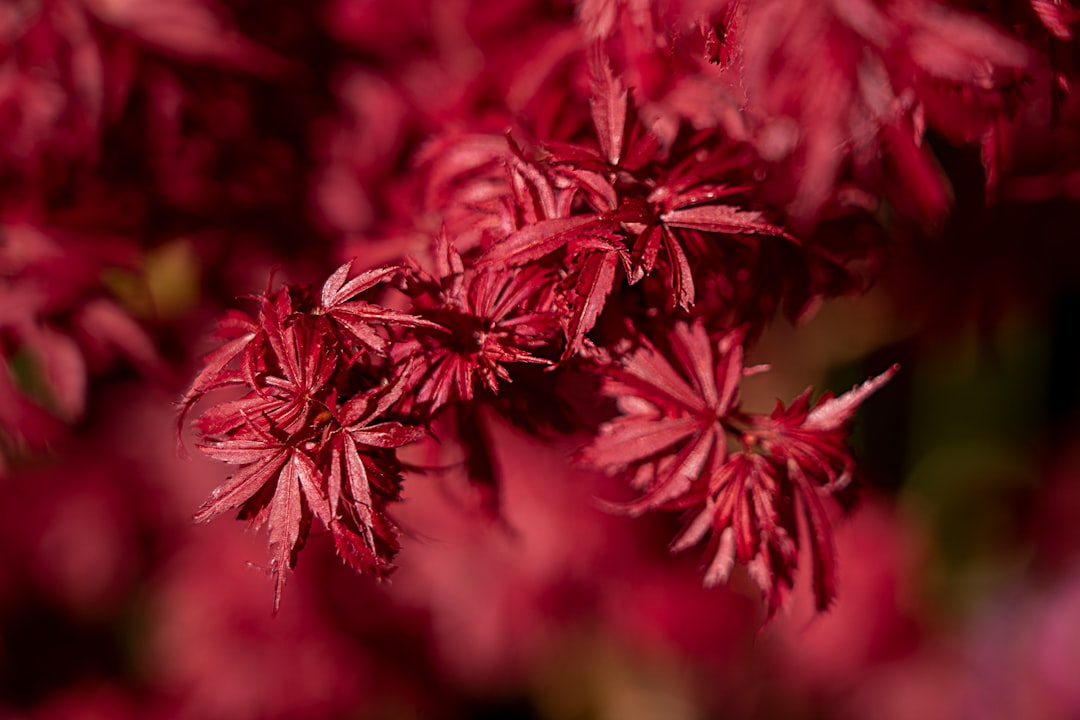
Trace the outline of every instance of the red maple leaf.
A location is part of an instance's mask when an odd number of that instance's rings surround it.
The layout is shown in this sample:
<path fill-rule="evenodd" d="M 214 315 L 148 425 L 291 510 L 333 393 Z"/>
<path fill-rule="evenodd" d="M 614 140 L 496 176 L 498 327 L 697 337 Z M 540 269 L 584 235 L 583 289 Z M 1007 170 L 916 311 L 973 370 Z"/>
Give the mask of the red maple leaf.
<path fill-rule="evenodd" d="M 503 264 L 519 266 L 550 261 L 572 271 L 562 290 L 571 313 L 566 324 L 567 345 L 563 359 L 582 352 L 585 335 L 596 323 L 608 299 L 620 284 L 619 264 L 630 284 L 638 283 L 661 265 L 670 291 L 670 303 L 688 309 L 695 301 L 694 265 L 711 257 L 713 244 L 729 242 L 734 237 L 750 243 L 749 236 L 770 236 L 791 241 L 790 235 L 759 212 L 734 204 L 750 190 L 747 182 L 755 163 L 749 149 L 712 131 L 681 134 L 674 147 L 662 148 L 658 139 L 640 120 L 628 95 L 603 54 L 594 47 L 591 64 L 593 84 L 592 115 L 597 147 L 566 141 L 545 141 L 532 160 L 519 150 L 515 154 L 515 165 L 533 191 L 523 197 L 527 205 L 536 197 L 545 198 L 540 216 L 490 244 L 478 261 L 481 267 Z"/>
<path fill-rule="evenodd" d="M 382 576 L 390 572 L 392 559 L 398 548 L 396 529 L 385 513 L 387 504 L 398 499 L 401 485 L 400 466 L 390 451 L 424 437 L 425 429 L 382 419 L 388 408 L 397 402 L 407 386 L 402 375 L 388 387 L 355 396 L 343 405 L 335 419 L 337 424 L 329 429 L 329 440 L 323 443 L 329 448 L 327 483 L 329 505 L 327 518 L 321 518 L 333 534 L 339 554 L 355 570 Z"/>
<path fill-rule="evenodd" d="M 332 533 L 341 557 L 355 569 L 381 576 L 389 572 L 397 546 L 395 529 L 384 510 L 399 496 L 401 476 L 393 450 L 419 438 L 425 431 L 384 417 L 403 394 L 409 367 L 389 367 L 381 351 L 387 347 L 379 323 L 395 322 L 421 328 L 427 321 L 354 298 L 400 268 L 388 268 L 347 279 L 351 264 L 345 264 L 324 285 L 318 304 L 302 288 L 284 288 L 259 296 L 258 320 L 237 312 L 219 324 L 219 336 L 227 341 L 209 356 L 183 402 L 183 413 L 208 392 L 233 385 L 247 390 L 244 395 L 209 406 L 194 423 L 203 437 L 198 446 L 207 456 L 241 467 L 200 509 L 195 518 L 203 522 L 232 509 L 268 530 L 277 609 L 288 573 L 315 517 Z"/>
<path fill-rule="evenodd" d="M 436 325 L 410 314 L 399 312 L 359 298 L 362 293 L 401 274 L 404 268 L 400 266 L 390 265 L 369 270 L 349 279 L 353 261 L 349 261 L 338 268 L 327 280 L 322 287 L 319 311 L 341 328 L 347 337 L 372 352 L 385 352 L 387 348 L 387 337 L 379 332 L 378 328 L 388 325 L 437 329 Z"/>
<path fill-rule="evenodd" d="M 685 550 L 709 536 L 705 577 L 707 586 L 725 582 L 736 562 L 745 566 L 765 597 L 768 620 L 782 606 L 791 588 L 798 563 L 799 515 L 805 518 L 813 568 L 815 598 L 819 609 L 827 607 L 835 595 L 834 550 L 825 499 L 848 481 L 854 465 L 845 442 L 854 409 L 895 374 L 895 367 L 838 398 L 825 396 L 811 411 L 807 391 L 787 409 L 780 405 L 769 417 L 745 412 L 738 407 L 738 386 L 744 376 L 762 368 L 743 368 L 740 332 L 726 334 L 714 347 L 702 325 L 675 325 L 666 339 L 666 354 L 648 342 L 604 368 L 603 393 L 616 399 L 620 415 L 604 424 L 580 457 L 589 464 L 624 475 L 642 496 L 623 508 L 634 514 L 653 509 L 687 510 L 690 520 L 671 546 L 674 552 Z M 728 452 L 729 443 L 743 446 L 738 452 Z"/>
<path fill-rule="evenodd" d="M 509 382 L 511 378 L 505 365 L 512 363 L 549 364 L 551 360 L 532 354 L 534 349 L 552 346 L 557 324 L 551 311 L 550 280 L 545 269 L 536 267 L 507 272 L 488 266 L 466 268 L 460 255 L 445 234 L 440 234 L 435 248 L 436 267 L 433 275 L 418 268 L 409 291 L 413 298 L 415 313 L 425 321 L 425 326 L 414 331 L 412 341 L 394 347 L 395 358 L 416 355 L 422 368 L 415 382 L 415 402 L 431 417 L 447 402 L 472 400 L 478 384 L 497 395 L 500 381 Z"/>
<path fill-rule="evenodd" d="M 631 484 L 645 494 L 628 509 L 636 513 L 665 506 L 690 492 L 693 485 L 725 460 L 726 450 L 726 421 L 737 397 L 738 386 L 743 374 L 741 336 L 736 332 L 723 337 L 714 356 L 713 345 L 701 324 L 687 325 L 675 324 L 668 338 L 675 366 L 656 347 L 644 340 L 639 348 L 604 370 L 603 393 L 616 399 L 621 414 L 602 426 L 596 438 L 581 452 L 583 461 L 611 472 L 631 474 Z"/>
<path fill-rule="evenodd" d="M 305 537 L 313 509 L 327 517 L 326 500 L 319 487 L 313 460 L 301 447 L 297 439 L 275 437 L 269 430 L 251 421 L 243 431 L 224 438 L 203 441 L 198 447 L 208 456 L 226 463 L 240 465 L 241 469 L 215 490 L 195 515 L 196 521 L 207 521 L 225 512 L 241 508 L 243 516 L 252 518 L 255 525 L 268 525 L 271 554 L 271 570 L 275 579 L 275 611 L 279 607 L 287 570 L 295 564 L 295 554 Z"/>

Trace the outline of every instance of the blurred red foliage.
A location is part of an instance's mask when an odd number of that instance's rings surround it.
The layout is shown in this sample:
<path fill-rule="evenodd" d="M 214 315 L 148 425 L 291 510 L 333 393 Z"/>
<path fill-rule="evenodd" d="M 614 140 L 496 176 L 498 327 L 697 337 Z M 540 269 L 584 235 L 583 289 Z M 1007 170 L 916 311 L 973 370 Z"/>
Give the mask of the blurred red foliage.
<path fill-rule="evenodd" d="M 1077 6 L 1064 0 L 441 0 L 11 0 L 0 8 L 0 611 L 0 718 L 681 716 L 786 717 L 1075 717 L 1080 701 L 1067 679 L 1076 651 L 1067 617 L 1076 604 L 1075 476 L 1077 251 L 1072 247 L 1080 195 Z M 1001 383 L 982 376 L 987 346 L 1012 336 L 1026 364 Z M 972 332 L 979 342 L 970 378 L 942 375 L 940 358 Z M 264 535 L 249 543 L 234 524 L 192 525 L 233 511 Z M 174 458 L 175 415 L 183 443 L 207 457 Z M 808 384 L 849 387 L 846 395 L 796 393 Z M 705 542 L 705 561 L 673 553 Z"/>

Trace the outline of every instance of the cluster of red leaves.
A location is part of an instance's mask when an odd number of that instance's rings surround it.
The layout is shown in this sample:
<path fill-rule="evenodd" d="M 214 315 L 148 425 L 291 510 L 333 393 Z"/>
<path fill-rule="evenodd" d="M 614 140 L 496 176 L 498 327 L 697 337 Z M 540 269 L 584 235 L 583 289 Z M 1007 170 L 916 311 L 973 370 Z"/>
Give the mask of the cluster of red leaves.
<path fill-rule="evenodd" d="M 835 595 L 834 552 L 825 499 L 849 483 L 855 466 L 844 441 L 855 408 L 893 375 L 895 367 L 838 398 L 823 397 L 811 408 L 809 388 L 788 407 L 779 404 L 770 416 L 741 411 L 738 400 L 741 378 L 768 368 L 743 366 L 743 332 L 729 332 L 716 341 L 699 321 L 691 325 L 678 322 L 664 338 L 671 361 L 647 339 L 606 367 L 602 392 L 615 399 L 621 414 L 602 426 L 596 438 L 581 452 L 585 462 L 625 475 L 630 485 L 643 494 L 627 507 L 632 514 L 657 509 L 686 510 L 690 521 L 671 547 L 677 553 L 709 537 L 705 584 L 713 585 L 726 582 L 736 561 L 746 566 L 765 597 L 770 618 L 788 596 L 799 559 L 799 512 L 806 518 L 814 572 L 814 594 L 818 609 L 826 608 Z"/>
<path fill-rule="evenodd" d="M 859 291 L 872 281 L 886 247 L 882 232 L 935 224 L 948 212 L 953 191 L 928 138 L 979 148 L 989 192 L 1009 161 L 1006 125 L 1029 78 L 1043 72 L 1067 92 L 1077 11 L 1070 3 L 835 0 L 604 0 L 441 3 L 410 0 L 401 12 L 380 13 L 366 0 L 333 0 L 312 14 L 272 2 L 263 17 L 239 1 L 21 0 L 0 11 L 0 128 L 5 132 L 0 181 L 31 193 L 31 207 L 61 207 L 90 171 L 109 177 L 103 205 L 144 184 L 164 235 L 209 227 L 214 238 L 287 206 L 308 233 L 330 232 L 349 261 L 328 278 L 317 298 L 302 285 L 267 290 L 252 314 L 233 312 L 219 324 L 219 341 L 183 399 L 181 418 L 208 393 L 233 391 L 194 421 L 205 453 L 239 468 L 197 514 L 203 520 L 229 510 L 268 528 L 277 593 L 316 519 L 332 534 L 342 557 L 360 571 L 385 576 L 398 546 L 390 509 L 404 481 L 397 450 L 445 425 L 453 442 L 483 456 L 477 409 L 484 404 L 533 429 L 555 404 L 562 374 L 591 375 L 596 394 L 564 405 L 592 405 L 607 421 L 580 421 L 583 461 L 626 478 L 642 496 L 629 511 L 682 510 L 692 515 L 676 551 L 709 537 L 708 584 L 724 581 L 736 563 L 747 566 L 773 614 L 792 585 L 800 541 L 810 545 L 819 608 L 834 596 L 827 500 L 854 472 L 845 440 L 851 413 L 892 371 L 838 399 L 799 399 L 767 416 L 744 412 L 738 402 L 744 352 L 779 313 L 798 319 L 826 298 Z M 120 261 L 55 237 L 66 249 L 29 255 L 24 241 L 0 246 L 0 290 L 9 301 L 0 315 L 0 431 L 38 442 L 51 422 L 80 414 L 93 343 L 111 345 L 146 367 L 156 363 L 150 343 L 100 281 L 112 267 L 139 265 L 146 226 L 125 229 Z M 305 39 L 338 43 L 325 88 L 338 104 L 329 110 L 310 92 Z M 295 114 L 270 123 L 268 86 L 275 83 L 304 98 Z M 272 53 L 234 30 L 230 10 L 276 49 Z M 498 484 L 481 457 L 469 457 L 476 484 Z M 38 398 L 19 363 L 25 354 L 41 379 Z M 139 153 L 117 152 L 130 136 Z"/>
<path fill-rule="evenodd" d="M 477 404 L 493 404 L 528 426 L 521 402 L 497 403 L 515 377 L 527 376 L 526 403 L 551 403 L 555 377 L 566 369 L 593 374 L 600 386 L 592 405 L 613 400 L 619 413 L 593 430 L 580 459 L 626 478 L 642 495 L 628 510 L 684 510 L 691 520 L 672 548 L 680 551 L 709 536 L 708 585 L 725 581 L 736 563 L 744 565 L 765 596 L 770 618 L 792 587 L 801 541 L 810 546 L 817 606 L 826 607 L 836 593 L 827 500 L 855 471 L 845 440 L 854 408 L 892 375 L 893 369 L 843 396 L 810 403 L 810 391 L 765 417 L 739 409 L 744 351 L 781 309 L 796 318 L 823 299 L 865 287 L 883 247 L 865 230 L 890 202 L 900 222 L 935 223 L 947 212 L 952 192 L 924 137 L 932 131 L 955 143 L 980 145 L 988 189 L 994 189 L 1007 154 L 1004 127 L 1035 54 L 1001 26 L 1017 11 L 1037 18 L 1026 33 L 1069 37 L 1073 17 L 1064 5 L 1039 4 L 979 14 L 931 0 L 884 4 L 854 0 L 792 4 L 761 0 L 632 3 L 582 0 L 573 19 L 553 17 L 531 61 L 484 74 L 464 54 L 446 51 L 470 34 L 495 58 L 513 55 L 494 39 L 508 18 L 480 21 L 468 4 L 447 20 L 437 43 L 415 27 L 352 25 L 362 45 L 394 66 L 398 43 L 437 48 L 431 60 L 445 63 L 443 101 L 373 70 L 351 74 L 356 118 L 369 129 L 365 140 L 402 150 L 402 135 L 362 109 L 361 97 L 386 99 L 393 118 L 418 117 L 422 132 L 453 118 L 452 129 L 428 138 L 414 156 L 416 171 L 384 194 L 384 218 L 360 217 L 343 197 L 321 198 L 331 223 L 383 228 L 375 256 L 395 261 L 348 280 L 348 263 L 329 280 L 318 304 L 297 287 L 265 293 L 257 318 L 232 319 L 185 400 L 185 408 L 211 389 L 240 384 L 247 394 L 208 411 L 196 422 L 208 454 L 243 467 L 204 507 L 200 519 L 231 509 L 269 526 L 278 590 L 314 516 L 333 532 L 342 554 L 360 569 L 384 573 L 395 548 L 387 508 L 402 482 L 393 453 L 449 411 L 466 446 L 461 422 Z M 363 159 L 329 157 L 327 171 L 373 177 L 393 165 L 385 151 L 369 145 Z M 397 293 L 380 304 L 357 297 L 394 277 Z M 394 429 L 376 442 L 359 442 L 355 422 Z M 335 136 L 345 143 L 358 129 L 341 127 Z M 366 477 L 385 479 L 373 494 Z M 331 16 L 352 7 L 334 3 Z"/>
<path fill-rule="evenodd" d="M 990 197 L 1009 158 L 1006 125 L 1030 77 L 1051 77 L 1056 101 L 1070 88 L 1077 9 L 1069 3 L 1034 0 L 980 4 L 926 0 L 798 0 L 680 0 L 481 3 L 411 0 L 408 13 L 377 13 L 363 0 L 336 0 L 313 15 L 273 3 L 260 20 L 239 0 L 17 0 L 0 10 L 0 185 L 9 191 L 0 203 L 0 441 L 39 447 L 84 411 L 90 374 L 113 354 L 152 371 L 161 366 L 148 335 L 106 280 L 117 269 L 138 274 L 147 243 L 208 226 L 213 234 L 292 202 L 307 191 L 322 231 L 366 234 L 341 244 L 371 250 L 364 273 L 347 263 L 327 280 L 318 299 L 298 285 L 265 292 L 254 314 L 232 313 L 183 402 L 183 415 L 208 392 L 232 389 L 241 395 L 210 407 L 195 421 L 205 453 L 240 468 L 198 514 L 202 520 L 231 509 L 269 529 L 278 593 L 313 520 L 324 524 L 351 566 L 380 576 L 388 572 L 397 544 L 387 505 L 399 496 L 403 470 L 395 452 L 446 419 L 454 440 L 481 453 L 473 409 L 487 403 L 529 426 L 566 371 L 594 376 L 598 409 L 613 399 L 618 414 L 586 432 L 583 460 L 629 477 L 643 496 L 630 510 L 695 509 L 677 550 L 710 535 L 709 583 L 725 579 L 735 561 L 748 566 L 774 612 L 792 583 L 801 512 L 810 537 L 819 606 L 832 598 L 831 548 L 824 500 L 853 472 L 844 438 L 851 411 L 883 379 L 811 409 L 806 396 L 766 417 L 742 412 L 737 401 L 742 355 L 779 312 L 798 318 L 828 297 L 860 290 L 871 281 L 884 249 L 875 223 L 892 217 L 894 227 L 934 225 L 948 212 L 952 191 L 928 137 L 979 149 Z M 265 121 L 266 81 L 294 89 L 307 82 L 302 34 L 279 30 L 303 18 L 352 53 L 328 81 L 340 107 L 330 111 L 311 98 L 278 125 Z M 272 42 L 273 52 L 234 29 L 236 19 Z M 311 187 L 303 181 L 304 143 L 311 144 Z M 128 219 L 123 199 L 141 197 Z"/>
<path fill-rule="evenodd" d="M 179 488 L 182 523 L 198 503 L 182 490 L 209 478 L 167 466 L 142 446 L 159 417 L 145 376 L 191 362 L 192 338 L 276 266 L 286 279 L 220 319 L 216 341 L 181 403 L 181 425 L 191 416 L 199 449 L 233 473 L 196 512 L 200 521 L 231 513 L 267 531 L 275 605 L 307 539 L 332 541 L 347 567 L 384 578 L 398 558 L 399 525 L 445 543 L 449 521 L 399 512 L 400 497 L 438 504 L 460 471 L 495 522 L 442 553 L 415 554 L 420 606 L 441 606 L 466 638 L 488 638 L 489 653 L 459 642 L 477 665 L 503 665 L 501 644 L 528 647 L 555 603 L 601 613 L 639 634 L 668 623 L 709 653 L 721 645 L 711 623 L 741 623 L 742 614 L 687 606 L 680 566 L 643 563 L 621 519 L 590 517 L 590 470 L 626 485 L 614 512 L 662 514 L 682 524 L 669 549 L 701 548 L 704 583 L 756 583 L 771 618 L 807 577 L 819 610 L 836 595 L 835 496 L 858 472 L 847 439 L 855 408 L 894 374 L 890 369 L 843 395 L 785 397 L 772 413 L 752 411 L 744 359 L 772 321 L 807 317 L 822 301 L 866 289 L 892 248 L 949 226 L 941 244 L 914 242 L 910 316 L 928 309 L 942 326 L 985 302 L 1003 307 L 1016 293 L 1066 294 L 1076 283 L 1059 230 L 1080 195 L 1080 112 L 1071 85 L 1078 72 L 1079 0 L 325 0 L 3 0 L 0 4 L 0 470 L 7 488 L 28 476 L 36 502 L 17 492 L 7 500 L 13 563 L 0 564 L 0 594 L 13 595 L 24 570 L 53 576 L 49 599 L 72 593 L 89 609 L 154 537 L 176 532 L 144 503 L 111 502 L 96 516 L 77 501 L 82 480 L 137 499 L 127 481 Z M 206 707 L 228 717 L 274 715 L 265 677 L 289 678 L 297 660 L 290 633 L 358 650 L 357 621 L 387 631 L 375 596 L 342 589 L 333 550 L 318 559 L 284 615 L 301 610 L 310 590 L 336 615 L 331 624 L 274 631 L 284 649 L 262 662 L 212 568 L 235 561 L 220 537 L 229 527 L 197 534 L 224 554 L 195 549 L 175 584 L 162 656 L 210 688 Z M 390 653 L 317 653 L 303 663 L 313 683 L 276 711 L 304 716 L 334 682 L 349 688 L 338 715 L 369 690 L 354 684 L 356 667 L 418 666 L 395 624 Z M 41 655 L 49 676 L 67 678 L 36 634 L 6 656 Z M 97 653 L 82 660 L 58 627 L 57 647 L 97 681 Z M 68 455 L 51 473 L 32 472 L 50 451 Z M 627 606 L 623 585 L 649 586 Z M 487 540 L 510 524 L 505 545 Z M 731 607 L 734 595 L 701 595 Z M 185 257 L 157 264 L 174 247 Z M 552 473 L 566 462 L 585 472 Z"/>
<path fill-rule="evenodd" d="M 386 505 L 400 496 L 401 475 L 393 450 L 422 436 L 423 428 L 386 419 L 406 388 L 408 365 L 390 363 L 386 325 L 427 326 L 423 320 L 370 304 L 357 296 L 395 274 L 396 267 L 368 272 L 348 281 L 349 263 L 328 279 L 317 302 L 298 289 L 280 289 L 260 297 L 256 318 L 237 311 L 220 321 L 218 335 L 225 343 L 206 358 L 206 364 L 182 402 L 185 410 L 207 392 L 228 387 L 242 387 L 244 395 L 206 410 L 195 423 L 203 438 L 199 448 L 211 457 L 241 468 L 214 492 L 195 517 L 206 521 L 224 512 L 239 509 L 241 516 L 268 527 L 276 585 L 275 608 L 279 602 L 286 575 L 305 539 L 313 518 L 317 518 L 333 535 L 339 554 L 357 570 L 383 576 L 398 548 L 396 529 L 386 515 Z"/>
<path fill-rule="evenodd" d="M 246 392 L 241 398 L 211 407 L 196 422 L 206 454 L 242 467 L 199 511 L 202 520 L 239 507 L 241 516 L 268 527 L 278 592 L 314 517 L 333 533 L 342 556 L 357 569 L 383 575 L 396 547 L 386 504 L 398 497 L 401 478 L 392 450 L 420 437 L 445 410 L 494 400 L 524 365 L 543 365 L 552 377 L 567 366 L 592 373 L 604 384 L 593 404 L 610 395 L 644 413 L 606 423 L 581 457 L 597 467 L 630 472 L 646 497 L 632 509 L 665 509 L 703 502 L 716 533 L 707 583 L 723 581 L 736 558 L 751 568 L 774 613 L 790 585 L 797 561 L 794 506 L 803 510 L 812 529 L 819 607 L 833 595 L 831 537 L 822 498 L 847 480 L 853 464 L 844 446 L 847 419 L 867 391 L 817 406 L 813 416 L 837 416 L 828 422 L 809 419 L 806 397 L 766 419 L 734 409 L 744 342 L 759 333 L 782 303 L 799 307 L 830 292 L 807 281 L 808 272 L 787 277 L 775 257 L 788 255 L 796 268 L 829 261 L 842 269 L 847 259 L 825 258 L 813 244 L 804 245 L 770 218 L 754 190 L 763 166 L 750 145 L 731 140 L 718 128 L 680 127 L 667 142 L 646 126 L 601 45 L 581 55 L 590 77 L 589 122 L 565 127 L 554 137 L 457 134 L 430 144 L 423 155 L 427 184 L 411 235 L 427 239 L 405 265 L 386 265 L 348 280 L 350 262 L 333 274 L 315 304 L 300 287 L 269 291 L 259 299 L 258 319 L 234 314 L 221 325 L 222 347 L 211 354 L 184 401 L 185 409 L 209 391 L 238 384 Z M 691 375 L 692 387 L 664 362 L 641 334 L 646 327 L 657 329 Z M 397 300 L 363 301 L 358 295 L 395 276 L 400 282 Z M 726 456 L 724 427 L 740 427 L 745 452 Z M 721 338 L 721 387 L 712 377 L 711 346 Z M 675 548 L 698 541 L 707 529 L 698 519 Z M 644 343 L 638 352 L 625 351 L 626 344 Z M 546 402 L 538 386 L 533 402 Z"/>
<path fill-rule="evenodd" d="M 768 181 L 775 200 L 785 206 L 793 224 L 806 229 L 844 201 L 844 192 L 852 181 L 881 194 L 910 223 L 938 224 L 945 216 L 953 199 L 951 187 L 926 140 L 931 131 L 961 145 L 980 146 L 989 191 L 994 189 L 1009 153 L 1006 125 L 1027 75 L 1039 65 L 1039 57 L 1007 29 L 1027 22 L 1059 38 L 1070 31 L 1076 15 L 1065 3 L 1028 1 L 993 3 L 994 11 L 971 12 L 964 4 L 929 0 L 875 1 L 693 0 L 647 3 L 583 0 L 580 10 L 589 34 L 610 44 L 630 82 L 642 91 L 649 112 L 673 128 L 681 118 L 696 124 L 723 125 L 748 137 L 781 173 Z M 660 72 L 659 68 L 676 62 L 681 72 Z"/>

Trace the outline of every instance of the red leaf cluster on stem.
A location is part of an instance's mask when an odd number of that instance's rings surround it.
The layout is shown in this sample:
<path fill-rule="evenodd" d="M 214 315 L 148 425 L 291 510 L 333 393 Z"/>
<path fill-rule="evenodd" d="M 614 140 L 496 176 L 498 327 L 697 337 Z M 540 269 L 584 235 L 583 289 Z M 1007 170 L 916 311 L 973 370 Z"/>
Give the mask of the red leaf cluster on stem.
<path fill-rule="evenodd" d="M 818 608 L 825 608 L 836 594 L 828 499 L 855 471 L 845 440 L 853 411 L 895 368 L 840 398 L 825 397 L 811 408 L 808 393 L 767 416 L 742 411 L 738 401 L 745 351 L 781 307 L 794 317 L 818 301 L 862 285 L 854 278 L 862 249 L 836 250 L 785 227 L 785 211 L 770 194 L 770 160 L 720 122 L 699 124 L 638 97 L 608 52 L 626 33 L 572 49 L 559 58 L 589 79 L 587 104 L 568 94 L 557 102 L 568 111 L 563 122 L 519 123 L 503 134 L 459 128 L 429 140 L 418 153 L 409 221 L 387 225 L 384 246 L 412 248 L 395 261 L 358 273 L 347 262 L 326 281 L 318 298 L 305 288 L 289 286 L 260 295 L 256 314 L 234 313 L 220 323 L 221 347 L 210 355 L 183 402 L 183 413 L 210 391 L 233 387 L 241 396 L 210 407 L 195 421 L 205 453 L 240 468 L 199 511 L 201 521 L 230 510 L 268 529 L 278 600 L 288 571 L 315 520 L 333 534 L 341 557 L 360 571 L 385 576 L 398 549 L 391 509 L 404 481 L 397 450 L 422 437 L 444 413 L 461 437 L 438 438 L 478 451 L 464 421 L 485 405 L 529 425 L 528 404 L 501 402 L 510 389 L 534 403 L 551 403 L 555 377 L 565 371 L 590 373 L 599 382 L 593 405 L 613 402 L 617 412 L 596 428 L 579 455 L 583 462 L 622 476 L 641 494 L 629 511 L 684 510 L 689 521 L 672 548 L 679 551 L 707 539 L 706 584 L 724 583 L 737 563 L 745 566 L 765 597 L 769 618 L 783 603 L 794 582 L 801 543 L 809 548 Z M 634 61 L 624 47 L 618 63 Z M 863 212 L 854 205 L 836 214 Z"/>

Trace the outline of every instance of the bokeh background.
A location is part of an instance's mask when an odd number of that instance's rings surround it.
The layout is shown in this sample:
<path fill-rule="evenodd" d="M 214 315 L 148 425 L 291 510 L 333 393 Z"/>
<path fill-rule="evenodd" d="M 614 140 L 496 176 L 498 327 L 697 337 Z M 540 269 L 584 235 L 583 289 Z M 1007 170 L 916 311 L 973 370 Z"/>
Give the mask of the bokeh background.
<path fill-rule="evenodd" d="M 535 435 L 490 414 L 488 442 L 504 483 L 502 519 L 484 516 L 459 472 L 414 473 L 397 517 L 406 534 L 392 582 L 378 584 L 341 566 L 326 535 L 311 536 L 275 617 L 263 538 L 226 519 L 196 526 L 190 518 L 228 468 L 176 449 L 176 404 L 197 365 L 216 317 L 271 279 L 319 283 L 346 257 L 374 266 L 403 252 L 381 229 L 408 206 L 417 155 L 438 132 L 501 128 L 500 106 L 521 111 L 549 91 L 562 58 L 582 46 L 580 22 L 634 3 L 324 0 L 6 0 L 0 8 L 0 715 L 12 719 L 533 718 L 556 720 L 663 718 L 1077 718 L 1080 703 L 1080 101 L 1061 90 L 1077 48 L 1070 35 L 1039 30 L 1033 3 L 945 3 L 952 9 L 983 12 L 1035 53 L 1004 130 L 1014 151 L 989 197 L 979 149 L 931 131 L 924 140 L 952 197 L 933 222 L 884 217 L 883 262 L 868 293 L 829 300 L 795 324 L 778 318 L 752 352 L 774 370 L 746 381 L 745 403 L 762 411 L 812 385 L 839 392 L 898 361 L 902 371 L 860 410 L 853 441 L 863 471 L 857 492 L 836 524 L 840 586 L 836 605 L 818 616 L 802 582 L 787 613 L 760 629 L 761 602 L 747 577 L 710 591 L 701 588 L 697 557 L 667 554 L 677 517 L 626 518 L 603 511 L 596 499 L 615 495 L 610 480 L 569 462 L 581 438 Z"/>

